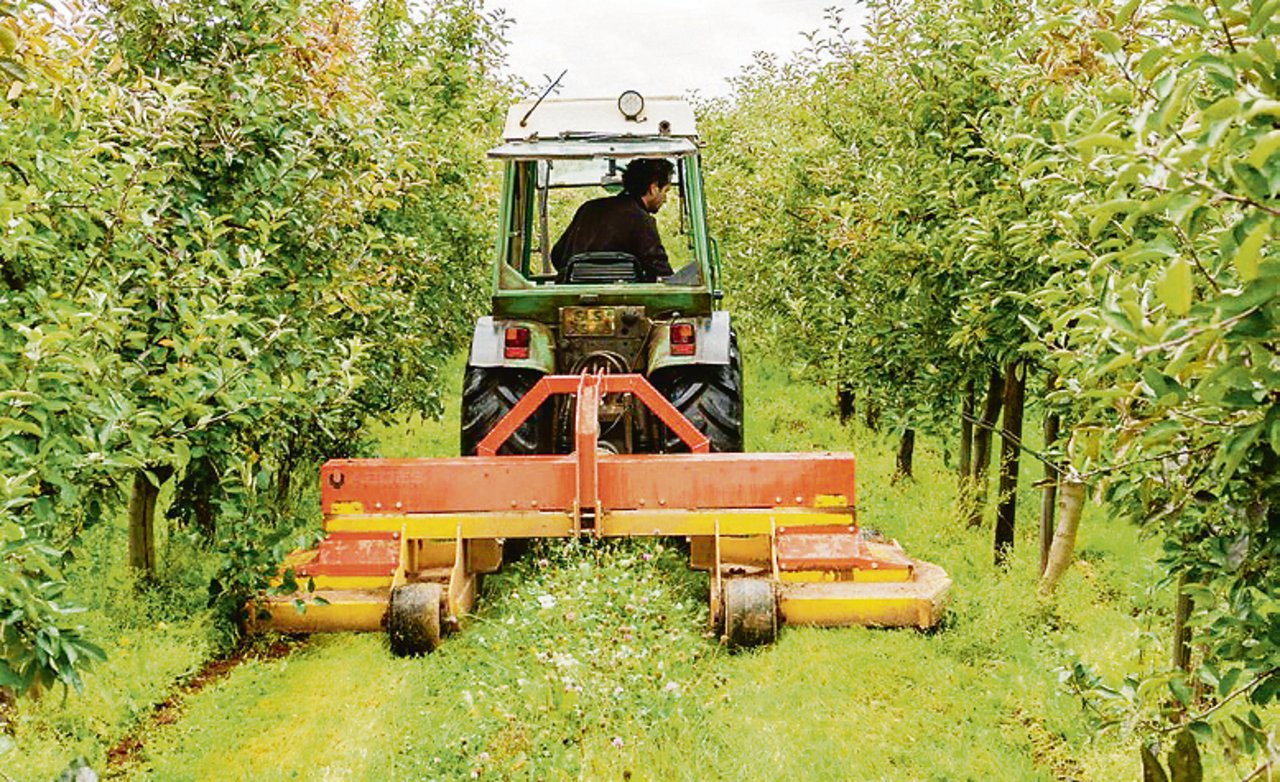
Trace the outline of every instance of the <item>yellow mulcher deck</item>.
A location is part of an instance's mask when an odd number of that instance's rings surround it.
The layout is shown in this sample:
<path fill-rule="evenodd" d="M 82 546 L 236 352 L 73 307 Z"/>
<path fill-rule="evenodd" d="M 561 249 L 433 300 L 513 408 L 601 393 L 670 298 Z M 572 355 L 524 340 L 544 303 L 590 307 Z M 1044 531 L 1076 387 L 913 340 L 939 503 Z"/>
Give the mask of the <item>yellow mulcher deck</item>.
<path fill-rule="evenodd" d="M 590 535 L 598 537 L 679 536 L 690 539 L 691 566 L 710 572 L 711 617 L 716 629 L 730 646 L 750 646 L 773 641 L 780 623 L 828 626 L 855 625 L 928 628 L 938 623 L 951 582 L 942 568 L 908 557 L 896 542 L 859 529 L 855 517 L 854 460 L 850 454 L 709 453 L 706 439 L 639 375 L 544 376 L 481 443 L 478 456 L 437 459 L 362 459 L 329 461 L 320 470 L 326 537 L 316 549 L 294 553 L 284 565 L 302 583 L 313 582 L 315 592 L 269 598 L 264 626 L 283 631 L 377 630 L 385 626 L 397 655 L 429 652 L 474 607 L 478 575 L 499 569 L 505 540 Z M 637 397 L 691 448 L 688 454 L 642 455 L 598 452 L 598 411 L 602 395 L 617 393 Z M 567 455 L 494 456 L 501 443 L 552 393 L 577 396 L 575 452 Z M 294 609 L 299 599 L 307 602 L 305 613 Z"/>

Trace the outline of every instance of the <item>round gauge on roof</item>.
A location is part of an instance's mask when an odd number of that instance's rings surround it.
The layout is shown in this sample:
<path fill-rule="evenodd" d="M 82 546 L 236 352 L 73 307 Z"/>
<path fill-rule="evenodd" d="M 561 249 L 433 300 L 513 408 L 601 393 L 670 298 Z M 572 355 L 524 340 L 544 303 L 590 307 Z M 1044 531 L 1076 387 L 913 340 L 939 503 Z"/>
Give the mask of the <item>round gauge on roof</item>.
<path fill-rule="evenodd" d="M 618 99 L 618 108 L 625 118 L 633 121 L 638 120 L 644 108 L 644 100 L 640 93 L 634 90 L 627 90 L 620 95 Z"/>

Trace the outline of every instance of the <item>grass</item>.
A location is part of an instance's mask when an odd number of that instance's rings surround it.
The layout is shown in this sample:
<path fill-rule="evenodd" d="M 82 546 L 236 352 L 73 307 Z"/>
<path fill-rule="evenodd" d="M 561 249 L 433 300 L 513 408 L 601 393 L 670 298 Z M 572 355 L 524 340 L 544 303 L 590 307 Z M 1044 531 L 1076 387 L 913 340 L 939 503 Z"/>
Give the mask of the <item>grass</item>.
<path fill-rule="evenodd" d="M 1150 587 L 1157 579 L 1152 545 L 1090 508 L 1080 532 L 1083 561 L 1071 569 L 1053 603 L 1036 598 L 1034 524 L 1039 498 L 1030 488 L 1020 497 L 1019 534 L 1009 570 L 992 570 L 990 529 L 970 530 L 956 520 L 952 472 L 927 440 L 916 447 L 916 480 L 892 483 L 892 440 L 836 421 L 831 396 L 789 366 L 748 362 L 748 450 L 852 450 L 859 458 L 859 521 L 899 539 L 911 554 L 942 564 L 956 581 L 948 621 L 940 632 L 785 628 L 777 645 L 747 654 L 727 654 L 706 633 L 706 581 L 660 542 L 542 542 L 514 568 L 486 580 L 477 617 L 430 658 L 393 660 L 378 635 L 317 636 L 281 660 L 250 660 L 187 700 L 178 720 L 150 730 L 139 762 L 123 772 L 137 779 L 766 779 L 1002 780 L 1134 778 L 1136 747 L 1112 734 L 1095 735 L 1076 700 L 1058 685 L 1057 670 L 1081 656 L 1112 680 L 1153 661 L 1145 610 L 1166 597 Z M 165 619 L 162 605 L 132 624 L 97 610 L 112 657 L 89 676 L 87 693 L 19 707 L 15 749 L 0 755 L 0 770 L 14 780 L 50 779 L 78 754 L 101 770 L 107 748 L 212 651 L 202 615 Z M 457 394 L 442 418 L 374 428 L 383 456 L 456 454 Z M 92 597 L 132 605 L 124 586 Z"/>

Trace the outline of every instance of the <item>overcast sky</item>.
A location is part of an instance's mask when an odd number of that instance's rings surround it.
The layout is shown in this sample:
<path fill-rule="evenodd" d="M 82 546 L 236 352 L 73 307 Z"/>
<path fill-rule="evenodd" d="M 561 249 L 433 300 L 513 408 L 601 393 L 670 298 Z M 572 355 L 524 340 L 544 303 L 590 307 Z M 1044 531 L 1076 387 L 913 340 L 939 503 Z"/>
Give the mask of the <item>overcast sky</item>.
<path fill-rule="evenodd" d="M 725 80 L 751 61 L 755 51 L 768 51 L 784 57 L 806 45 L 801 33 L 824 27 L 824 8 L 842 6 L 846 23 L 857 21 L 858 8 L 833 0 L 536 0 L 485 0 L 487 9 L 504 9 L 515 24 L 508 30 L 510 70 L 533 85 L 545 85 L 544 73 L 553 78 L 567 68 L 560 97 L 602 97 L 616 95 L 626 89 L 636 89 L 646 95 L 679 95 L 695 90 L 708 97 L 727 94 L 730 88 Z"/>

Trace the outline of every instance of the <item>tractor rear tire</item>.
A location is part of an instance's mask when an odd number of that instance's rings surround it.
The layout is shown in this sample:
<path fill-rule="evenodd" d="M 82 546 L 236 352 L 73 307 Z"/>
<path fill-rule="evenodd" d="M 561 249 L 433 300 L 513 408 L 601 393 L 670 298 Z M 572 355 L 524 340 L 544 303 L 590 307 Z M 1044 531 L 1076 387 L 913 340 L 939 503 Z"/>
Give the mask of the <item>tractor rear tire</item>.
<path fill-rule="evenodd" d="M 723 584 L 721 615 L 723 619 L 723 639 L 731 650 L 744 649 L 773 643 L 776 639 L 778 627 L 777 604 L 770 580 L 758 578 L 729 578 Z"/>
<path fill-rule="evenodd" d="M 729 363 L 725 365 L 697 365 L 670 367 L 654 371 L 651 382 L 710 442 L 712 452 L 742 452 L 744 447 L 743 432 L 743 388 L 740 358 L 736 337 L 731 335 L 729 351 Z M 662 451 L 667 452 L 687 452 L 688 448 L 673 431 L 662 425 Z"/>
<path fill-rule="evenodd" d="M 441 636 L 441 609 L 443 589 L 438 583 L 411 583 L 396 588 L 391 593 L 387 617 L 387 628 L 389 643 L 392 653 L 398 657 L 415 657 L 427 654 L 439 647 Z"/>
<path fill-rule="evenodd" d="M 461 454 L 465 456 L 475 455 L 477 445 L 536 383 L 543 375 L 536 370 L 496 367 L 476 367 L 468 365 L 464 375 L 461 411 Z M 543 406 L 520 426 L 498 450 L 499 454 L 528 455 L 549 452 L 548 404 Z"/>

